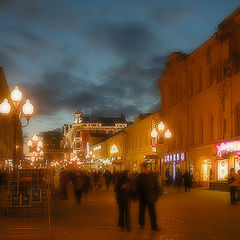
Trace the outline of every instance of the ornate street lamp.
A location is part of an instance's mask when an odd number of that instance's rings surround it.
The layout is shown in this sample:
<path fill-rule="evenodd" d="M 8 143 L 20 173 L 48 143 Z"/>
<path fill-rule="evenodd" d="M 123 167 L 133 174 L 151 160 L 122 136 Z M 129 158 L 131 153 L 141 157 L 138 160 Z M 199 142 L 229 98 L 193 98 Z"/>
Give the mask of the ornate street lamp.
<path fill-rule="evenodd" d="M 39 162 L 35 160 L 39 160 L 41 159 L 43 160 L 44 151 L 43 150 L 43 143 L 41 139 L 35 134 L 31 137 L 32 138 L 28 140 L 27 144 L 29 148 L 29 151 L 32 152 L 35 164 L 39 164 Z"/>
<path fill-rule="evenodd" d="M 12 121 L 14 129 L 14 133 L 13 152 L 13 168 L 16 169 L 17 165 L 17 156 L 16 151 L 17 145 L 16 147 L 17 137 L 17 129 L 19 122 L 21 125 L 21 127 L 26 127 L 29 123 L 31 117 L 34 111 L 34 107 L 33 106 L 29 100 L 27 100 L 25 104 L 21 107 L 22 94 L 17 85 L 11 93 L 11 96 L 10 103 L 8 99 L 4 99 L 0 106 L 0 113 L 4 115 L 8 115 L 10 112 L 12 116 Z M 21 119 L 22 115 L 25 117 L 27 122 L 24 126 L 21 123 Z"/>

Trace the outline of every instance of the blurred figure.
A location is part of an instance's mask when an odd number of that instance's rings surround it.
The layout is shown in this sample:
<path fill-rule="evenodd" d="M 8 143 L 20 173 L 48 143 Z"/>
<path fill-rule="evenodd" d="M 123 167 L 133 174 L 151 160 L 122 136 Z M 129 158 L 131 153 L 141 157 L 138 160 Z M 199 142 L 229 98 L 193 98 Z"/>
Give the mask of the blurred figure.
<path fill-rule="evenodd" d="M 117 181 L 115 186 L 116 198 L 118 206 L 119 212 L 118 226 L 121 227 L 121 230 L 127 229 L 127 231 L 130 231 L 131 230 L 130 225 L 130 213 L 131 193 L 131 187 L 129 174 L 128 170 L 125 170 L 119 177 Z"/>
<path fill-rule="evenodd" d="M 87 198 L 87 197 L 89 190 L 91 187 L 91 178 L 89 172 L 85 171 L 83 175 L 83 181 L 84 179 L 83 184 L 83 190 L 86 200 Z"/>
<path fill-rule="evenodd" d="M 237 189 L 238 195 L 238 201 L 240 201 L 240 171 L 239 169 L 237 173 L 238 177 L 238 181 L 239 180 Z"/>
<path fill-rule="evenodd" d="M 190 192 L 191 182 L 191 177 L 188 171 L 187 170 L 186 168 L 185 172 L 182 177 L 184 180 L 185 193 L 186 192 Z"/>
<path fill-rule="evenodd" d="M 74 178 L 73 183 L 75 198 L 76 198 L 76 202 L 80 204 L 81 202 L 82 196 L 82 192 L 84 183 L 84 179 L 82 174 L 79 172 L 77 172 L 75 177 Z"/>
<path fill-rule="evenodd" d="M 93 174 L 94 188 L 97 189 L 98 185 L 99 175 L 96 170 Z"/>
<path fill-rule="evenodd" d="M 136 182 L 136 187 L 139 199 L 139 224 L 142 230 L 144 228 L 145 224 L 145 214 L 146 206 L 148 209 L 151 222 L 151 226 L 153 231 L 158 231 L 159 229 L 158 228 L 156 216 L 155 202 L 156 202 L 159 196 L 160 192 L 160 187 L 158 183 L 156 175 L 150 172 L 149 172 L 147 164 L 143 164 L 142 167 L 142 173 L 137 177 Z"/>
<path fill-rule="evenodd" d="M 169 168 L 167 168 L 165 172 L 165 176 L 167 180 L 166 179 L 166 184 L 167 186 L 171 184 L 171 178 Z"/>
<path fill-rule="evenodd" d="M 69 180 L 69 175 L 67 170 L 62 170 L 60 173 L 60 180 L 59 178 L 60 184 L 59 184 L 60 186 L 61 198 L 65 200 L 67 200 L 68 199 L 67 190 L 68 183 L 70 179 Z"/>
<path fill-rule="evenodd" d="M 236 195 L 236 191 L 239 183 L 239 176 L 235 173 L 235 169 L 233 168 L 231 168 L 230 171 L 228 178 L 228 181 L 230 189 L 230 200 L 232 205 L 237 203 Z"/>
<path fill-rule="evenodd" d="M 99 172 L 98 175 L 99 175 L 98 180 L 98 189 L 100 189 L 101 191 L 102 187 L 104 181 L 104 177 L 102 172 Z"/>
<path fill-rule="evenodd" d="M 112 175 L 110 171 L 106 170 L 104 174 L 106 188 L 107 190 L 111 187 L 110 186 L 112 179 Z"/>
<path fill-rule="evenodd" d="M 177 169 L 176 175 L 175 182 L 177 189 L 178 192 L 180 192 L 180 190 L 182 182 L 182 177 L 183 177 L 181 172 L 180 169 Z"/>

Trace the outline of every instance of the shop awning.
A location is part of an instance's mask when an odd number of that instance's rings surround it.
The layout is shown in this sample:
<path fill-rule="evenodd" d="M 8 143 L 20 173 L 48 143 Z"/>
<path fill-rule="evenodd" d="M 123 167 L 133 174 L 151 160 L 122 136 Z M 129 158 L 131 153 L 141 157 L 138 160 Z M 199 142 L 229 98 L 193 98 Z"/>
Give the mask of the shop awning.
<path fill-rule="evenodd" d="M 160 156 L 156 155 L 150 154 L 152 155 L 146 155 L 145 154 L 144 159 L 159 159 L 159 157 Z"/>

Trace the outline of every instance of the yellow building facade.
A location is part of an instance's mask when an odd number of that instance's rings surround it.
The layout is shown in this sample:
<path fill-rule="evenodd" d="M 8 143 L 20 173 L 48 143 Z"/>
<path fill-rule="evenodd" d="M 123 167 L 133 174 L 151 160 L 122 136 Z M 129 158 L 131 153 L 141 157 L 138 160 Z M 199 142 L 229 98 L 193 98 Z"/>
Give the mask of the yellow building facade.
<path fill-rule="evenodd" d="M 109 160 L 109 164 L 108 169 L 114 171 L 124 170 L 127 169 L 131 172 L 140 172 L 142 163 L 147 161 L 150 165 L 153 171 L 160 171 L 160 152 L 154 152 L 152 148 L 152 140 L 151 135 L 153 120 L 157 123 L 160 121 L 160 112 L 150 114 L 141 114 L 136 118 L 134 122 L 124 129 L 120 131 L 113 136 L 97 144 L 93 145 L 91 149 L 96 159 Z M 162 149 L 159 144 L 156 150 Z"/>
<path fill-rule="evenodd" d="M 181 170 L 188 169 L 193 174 L 194 180 L 197 185 L 206 185 L 211 182 L 218 184 L 224 183 L 227 179 L 227 175 L 231 167 L 239 170 L 239 157 L 240 145 L 238 141 L 240 140 L 240 41 L 240 9 L 237 9 L 234 13 L 227 18 L 219 25 L 218 30 L 210 39 L 190 54 L 174 53 L 169 56 L 169 60 L 166 64 L 165 70 L 158 82 L 161 95 L 161 112 L 163 120 L 169 124 L 174 134 L 173 141 L 165 146 L 166 155 L 182 152 L 186 154 L 186 160 Z M 165 167 L 175 168 L 173 162 L 165 162 Z"/>

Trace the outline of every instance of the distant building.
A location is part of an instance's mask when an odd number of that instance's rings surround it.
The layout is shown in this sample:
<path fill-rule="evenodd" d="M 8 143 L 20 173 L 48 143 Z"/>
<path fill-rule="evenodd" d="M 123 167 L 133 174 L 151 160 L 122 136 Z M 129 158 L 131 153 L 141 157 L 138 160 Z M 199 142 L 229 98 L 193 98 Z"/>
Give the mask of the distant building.
<path fill-rule="evenodd" d="M 23 159 L 23 141 L 22 130 L 21 125 L 19 120 L 16 132 L 16 146 L 13 146 L 14 142 L 14 129 L 12 121 L 12 117 L 11 114 L 5 116 L 0 113 L 0 168 L 5 167 L 12 164 L 13 154 L 14 147 L 16 147 L 16 156 L 19 164 L 19 160 Z M 5 98 L 10 98 L 10 93 L 6 78 L 2 67 L 0 67 L 0 104 L 2 103 Z"/>
<path fill-rule="evenodd" d="M 44 159 L 48 162 L 52 162 L 54 161 L 59 162 L 63 161 L 65 152 L 65 149 L 61 148 L 62 134 L 62 132 L 58 130 L 54 130 L 56 131 L 51 131 L 43 132 L 43 141 Z"/>
<path fill-rule="evenodd" d="M 123 113 L 119 118 L 103 117 L 94 117 L 84 116 L 84 114 L 80 112 L 74 112 L 74 122 L 70 125 L 63 125 L 63 140 L 62 144 L 65 149 L 70 149 L 71 153 L 67 154 L 66 157 L 69 160 L 84 160 L 89 152 L 91 146 L 100 141 L 106 138 L 127 127 L 127 122 Z"/>
<path fill-rule="evenodd" d="M 164 121 L 168 123 L 173 130 L 174 136 L 174 141 L 166 145 L 167 149 L 165 155 L 170 160 L 164 162 L 165 169 L 169 166 L 172 176 L 178 167 L 183 171 L 187 168 L 193 175 L 195 184 L 203 186 L 210 183 L 216 187 L 227 181 L 227 178 L 230 168 L 240 169 L 240 102 L 240 27 L 240 9 L 238 8 L 235 12 L 225 19 L 218 27 L 218 31 L 206 42 L 190 54 L 174 53 L 170 55 L 169 60 L 166 65 L 164 73 L 158 81 L 161 93 L 161 112 Z M 180 151 L 186 153 L 186 161 L 181 163 L 173 160 L 173 156 Z"/>
<path fill-rule="evenodd" d="M 159 173 L 161 167 L 159 157 L 158 159 L 157 153 L 153 152 L 152 147 L 152 141 L 151 134 L 153 121 L 159 122 L 160 116 L 159 112 L 154 113 L 149 113 L 143 114 L 141 113 L 136 117 L 134 122 L 127 127 L 106 139 L 92 146 L 91 151 L 93 152 L 96 162 L 102 163 L 102 168 L 107 168 L 112 171 L 118 171 L 126 169 L 130 170 L 132 172 L 141 172 L 141 164 L 147 160 L 145 156 L 155 156 L 154 160 L 148 159 L 148 162 L 150 166 L 152 171 L 158 171 Z"/>

